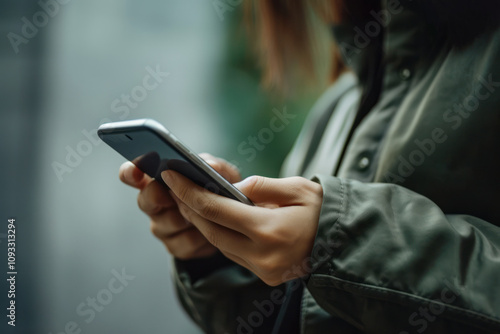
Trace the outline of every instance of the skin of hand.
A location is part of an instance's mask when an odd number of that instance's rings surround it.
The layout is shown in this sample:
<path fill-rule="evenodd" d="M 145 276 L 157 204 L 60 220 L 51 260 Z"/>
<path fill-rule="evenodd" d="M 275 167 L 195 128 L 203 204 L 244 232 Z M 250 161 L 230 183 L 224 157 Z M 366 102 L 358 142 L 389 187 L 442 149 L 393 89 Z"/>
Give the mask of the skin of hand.
<path fill-rule="evenodd" d="M 150 217 L 150 227 L 152 232 L 166 247 L 169 252 L 175 257 L 183 260 L 209 257 L 215 254 L 217 250 L 190 221 L 185 219 L 180 212 L 176 200 L 178 200 L 171 190 L 166 189 L 141 171 L 130 162 L 126 162 L 120 167 L 119 174 L 120 180 L 126 184 L 135 188 L 139 189 L 137 201 L 139 208 Z M 233 183 L 240 181 L 241 177 L 237 168 L 222 159 L 216 158 L 206 153 L 203 153 L 199 155 L 213 168 L 230 182 Z"/>
<path fill-rule="evenodd" d="M 268 285 L 275 286 L 289 280 L 307 275 L 310 270 L 308 262 L 316 235 L 323 196 L 323 189 L 319 184 L 301 177 L 274 179 L 257 176 L 252 176 L 234 185 L 254 202 L 255 206 L 246 205 L 235 200 L 217 195 L 199 186 L 180 174 L 170 170 L 162 173 L 162 178 L 174 194 L 181 215 L 188 221 L 192 222 L 211 245 L 217 248 L 228 258 L 251 271 Z"/>

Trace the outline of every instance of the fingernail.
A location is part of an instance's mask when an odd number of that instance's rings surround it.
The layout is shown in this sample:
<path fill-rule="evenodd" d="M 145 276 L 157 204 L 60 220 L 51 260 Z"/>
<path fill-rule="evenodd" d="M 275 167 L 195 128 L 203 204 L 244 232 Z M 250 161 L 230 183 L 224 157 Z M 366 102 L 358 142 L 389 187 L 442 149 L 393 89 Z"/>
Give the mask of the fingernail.
<path fill-rule="evenodd" d="M 130 166 L 129 167 L 125 169 L 125 179 L 129 181 L 135 181 L 134 176 L 134 167 Z"/>

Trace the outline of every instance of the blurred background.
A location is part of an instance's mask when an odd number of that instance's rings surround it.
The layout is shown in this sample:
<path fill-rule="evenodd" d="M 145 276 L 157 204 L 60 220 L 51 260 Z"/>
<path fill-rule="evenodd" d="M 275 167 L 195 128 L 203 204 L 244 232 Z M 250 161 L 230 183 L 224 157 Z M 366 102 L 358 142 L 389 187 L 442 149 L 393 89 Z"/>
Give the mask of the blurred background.
<path fill-rule="evenodd" d="M 223 157 L 239 166 L 244 176 L 255 174 L 277 177 L 281 163 L 297 136 L 304 118 L 316 96 L 300 96 L 286 100 L 273 98 L 264 92 L 259 85 L 259 74 L 241 23 L 242 5 L 230 5 L 224 1 L 166 0 L 84 0 L 17 0 L 0 2 L 0 86 L 1 174 L 0 268 L 1 333 L 136 333 L 200 333 L 181 309 L 175 297 L 170 276 L 170 258 L 162 244 L 150 234 L 148 218 L 136 207 L 136 191 L 118 182 L 118 169 L 124 159 L 96 138 L 95 131 L 102 122 L 148 117 L 157 119 L 197 152 L 207 152 Z M 7 222 L 9 218 L 16 218 L 16 327 L 7 326 Z M 244 150 L 248 138 L 268 126 L 275 109 L 297 116 L 254 155 Z M 154 89 L 145 91 L 143 81 L 152 72 L 157 84 Z M 108 286 L 114 277 L 122 277 L 122 290 Z"/>

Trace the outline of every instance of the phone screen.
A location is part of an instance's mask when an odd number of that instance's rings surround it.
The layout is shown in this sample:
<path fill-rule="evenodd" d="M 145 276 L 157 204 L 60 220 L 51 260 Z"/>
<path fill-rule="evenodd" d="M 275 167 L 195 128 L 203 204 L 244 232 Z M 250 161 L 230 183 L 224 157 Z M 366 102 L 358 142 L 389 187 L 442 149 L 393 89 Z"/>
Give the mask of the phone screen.
<path fill-rule="evenodd" d="M 123 156 L 135 164 L 138 168 L 161 184 L 167 187 L 161 177 L 161 172 L 170 169 L 178 172 L 185 176 L 197 184 L 217 194 L 234 199 L 236 198 L 203 170 L 192 162 L 182 153 L 165 140 L 155 133 L 146 129 L 136 129 L 123 132 L 105 133 L 100 133 L 101 138 Z"/>

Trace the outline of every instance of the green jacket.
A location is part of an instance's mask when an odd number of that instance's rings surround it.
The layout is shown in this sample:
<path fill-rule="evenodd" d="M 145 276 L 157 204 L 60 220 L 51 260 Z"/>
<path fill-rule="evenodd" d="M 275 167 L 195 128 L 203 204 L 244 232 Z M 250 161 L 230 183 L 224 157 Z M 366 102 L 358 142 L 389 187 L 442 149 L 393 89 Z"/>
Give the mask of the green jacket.
<path fill-rule="evenodd" d="M 361 92 L 356 119 L 340 164 L 330 175 L 317 175 L 313 178 L 323 186 L 324 196 L 317 235 L 311 258 L 313 273 L 303 280 L 304 287 L 300 309 L 300 330 L 302 334 L 328 333 L 500 333 L 500 128 L 500 29 L 479 28 L 468 40 L 453 39 L 450 31 L 444 31 L 413 2 L 388 1 L 383 12 L 375 11 L 354 25 L 345 24 L 334 27 L 334 34 L 346 62 L 355 73 L 345 77 L 322 98 L 323 111 L 311 116 L 290 156 L 298 172 L 305 170 L 322 137 L 326 121 L 334 115 L 340 96 L 354 89 Z M 176 261 L 174 277 L 182 305 L 196 323 L 208 333 L 270 333 L 278 315 L 285 286 L 268 287 L 248 271 L 219 256 L 208 260 Z"/>

